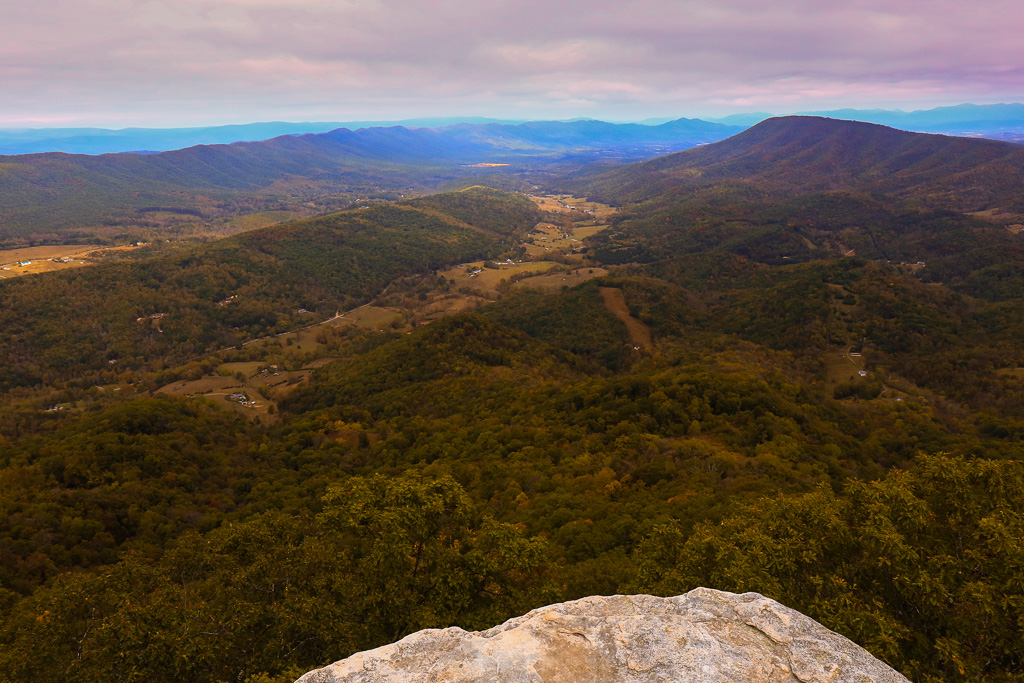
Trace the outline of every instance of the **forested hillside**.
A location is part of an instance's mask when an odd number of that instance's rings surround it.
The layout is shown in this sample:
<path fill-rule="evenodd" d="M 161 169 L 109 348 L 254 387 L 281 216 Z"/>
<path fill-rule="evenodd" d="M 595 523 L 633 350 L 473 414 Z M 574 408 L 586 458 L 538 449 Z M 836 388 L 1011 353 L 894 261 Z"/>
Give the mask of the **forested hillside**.
<path fill-rule="evenodd" d="M 1017 681 L 1024 675 L 1024 595 L 1019 581 L 1024 554 L 1024 373 L 1021 235 L 1006 223 L 934 205 L 931 193 L 868 193 L 857 187 L 770 187 L 732 176 L 700 188 L 668 174 L 645 186 L 650 166 L 641 164 L 593 190 L 624 206 L 607 221 L 564 195 L 544 199 L 475 188 L 256 231 L 168 259 L 145 259 L 0 283 L 7 374 L 0 414 L 0 680 L 289 681 L 309 669 L 426 627 L 482 628 L 549 602 L 617 592 L 680 593 L 695 587 L 764 592 L 849 637 L 915 681 Z M 315 335 L 243 341 L 303 326 L 299 307 L 339 323 L 314 327 Z M 862 177 L 859 158 L 828 146 L 827 159 L 842 177 Z M 247 395 L 257 381 L 276 410 L 258 419 Z M 733 153 L 736 140 L 698 150 L 708 160 Z M 209 381 L 235 398 L 178 388 Z M 388 314 L 372 325 L 358 315 L 369 308 Z M 888 150 L 897 157 L 922 142 Z M 786 156 L 762 143 L 769 158 Z"/>
<path fill-rule="evenodd" d="M 473 188 L 451 197 L 440 195 L 415 205 L 399 204 L 332 215 L 251 232 L 166 257 L 108 263 L 91 268 L 0 282 L 0 344 L 3 370 L 0 385 L 6 388 L 67 381 L 84 388 L 100 381 L 104 370 L 158 370 L 179 365 L 255 337 L 269 336 L 326 318 L 368 301 L 399 276 L 425 272 L 464 261 L 495 256 L 513 235 L 531 229 L 540 216 L 533 204 L 522 197 Z"/>
<path fill-rule="evenodd" d="M 370 197 L 397 197 L 397 193 L 431 191 L 500 170 L 505 184 L 528 185 L 522 174 L 563 164 L 575 169 L 590 161 L 635 160 L 723 139 L 739 128 L 695 120 L 682 119 L 657 126 L 597 122 L 532 122 L 524 124 L 462 124 L 438 128 L 379 127 L 350 130 L 343 128 L 320 134 L 282 135 L 269 140 L 221 145 L 201 145 L 155 154 L 104 154 L 95 156 L 48 153 L 0 157 L 0 243 L 29 241 L 58 243 L 117 225 L 127 232 L 154 223 L 159 214 L 178 214 L 178 219 L 207 220 L 265 210 L 342 206 Z"/>
<path fill-rule="evenodd" d="M 621 201 L 636 201 L 728 183 L 748 186 L 751 191 L 799 193 L 841 190 L 883 195 L 931 207 L 973 211 L 997 207 L 1019 209 L 1019 189 L 1024 172 L 1024 149 L 1012 143 L 906 132 L 874 124 L 820 118 L 791 116 L 769 119 L 722 142 L 654 159 L 645 163 L 609 172 L 582 185 L 592 194 Z"/>

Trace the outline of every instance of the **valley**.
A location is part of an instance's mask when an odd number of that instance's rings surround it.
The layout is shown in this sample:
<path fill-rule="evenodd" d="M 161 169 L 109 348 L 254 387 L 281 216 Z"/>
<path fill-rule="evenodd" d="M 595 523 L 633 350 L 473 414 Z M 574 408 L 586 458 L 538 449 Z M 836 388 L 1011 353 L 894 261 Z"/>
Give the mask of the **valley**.
<path fill-rule="evenodd" d="M 173 382 L 157 389 L 155 393 L 211 399 L 216 406 L 231 410 L 266 425 L 277 420 L 277 402 L 308 380 L 310 371 L 334 359 L 322 355 L 329 347 L 328 340 L 344 333 L 347 327 L 368 331 L 405 333 L 443 317 L 469 311 L 496 300 L 513 288 L 530 288 L 545 291 L 563 290 L 609 273 L 601 267 L 572 267 L 558 261 L 538 260 L 528 249 L 536 239 L 554 238 L 543 257 L 567 259 L 578 254 L 583 239 L 598 232 L 606 225 L 572 214 L 558 225 L 542 222 L 523 234 L 525 241 L 511 245 L 508 258 L 464 263 L 437 272 L 437 276 L 390 282 L 373 301 L 294 330 L 246 340 L 239 345 L 250 360 L 217 362 L 235 356 L 233 347 L 207 357 L 208 373 L 198 378 Z M 540 207 L 555 200 L 561 207 L 566 200 L 584 202 L 580 199 L 561 196 L 556 198 L 530 197 Z M 115 386 L 122 397 L 142 396 L 132 384 Z M 607 206 L 591 202 L 591 209 L 606 217 L 614 212 Z M 60 247 L 35 248 L 41 253 L 64 253 Z M 219 303 L 224 307 L 237 304 L 235 294 Z M 300 308 L 298 314 L 315 319 L 317 314 Z M 511 255 L 524 256 L 514 263 Z"/>
<path fill-rule="evenodd" d="M 1024 380 L 1024 237 L 1015 229 L 1024 157 L 1011 143 L 943 138 L 811 116 L 769 120 L 718 142 L 636 163 L 592 166 L 494 152 L 495 128 L 342 132 L 157 157 L 134 169 L 164 168 L 183 189 L 199 182 L 186 160 L 205 154 L 204 193 L 256 198 L 263 182 L 306 183 L 291 149 L 320 169 L 309 187 L 338 188 L 345 205 L 297 211 L 290 203 L 223 219 L 239 230 L 222 238 L 152 244 L 71 268 L 0 280 L 0 682 L 63 679 L 286 683 L 309 669 L 423 628 L 484 628 L 539 605 L 598 593 L 678 594 L 700 585 L 736 592 L 758 591 L 805 613 L 919 681 L 1018 680 L 1022 670 L 1020 562 L 1024 561 Z M 546 154 L 562 154 L 583 126 L 523 127 L 519 141 L 550 139 Z M 98 188 L 123 171 L 106 160 L 73 170 Z M 589 126 L 590 135 L 648 137 L 650 131 Z M 64 256 L 63 247 L 38 247 L 11 259 Z M 462 170 L 426 165 L 442 157 Z"/>
<path fill-rule="evenodd" d="M 604 123 L 599 121 L 459 124 L 437 128 L 340 128 L 326 132 L 281 136 L 262 141 L 199 145 L 152 154 L 25 154 L 0 157 L 0 243 L 12 245 L 66 242 L 68 237 L 93 240 L 190 238 L 227 235 L 271 221 L 308 217 L 481 183 L 507 190 L 524 190 L 547 178 L 597 164 L 604 166 L 649 158 L 656 150 L 674 151 L 721 139 L 739 130 L 734 126 L 682 119 L 655 126 Z"/>

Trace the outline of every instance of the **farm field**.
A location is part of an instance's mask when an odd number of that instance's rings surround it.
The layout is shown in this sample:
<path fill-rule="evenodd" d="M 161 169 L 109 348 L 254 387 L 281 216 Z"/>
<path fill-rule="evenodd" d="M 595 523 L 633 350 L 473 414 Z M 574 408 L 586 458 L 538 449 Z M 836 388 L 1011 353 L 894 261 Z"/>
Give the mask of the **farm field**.
<path fill-rule="evenodd" d="M 402 315 L 402 311 L 394 308 L 365 305 L 344 313 L 341 317 L 336 320 L 336 324 L 353 324 L 364 329 L 382 330 L 389 327 Z"/>
<path fill-rule="evenodd" d="M 332 362 L 334 358 L 316 358 L 297 370 L 289 370 L 266 361 L 227 362 L 220 364 L 213 372 L 197 379 L 176 381 L 159 388 L 156 392 L 176 396 L 197 396 L 209 399 L 217 405 L 267 425 L 277 420 L 276 408 L 278 399 L 295 388 L 307 384 L 311 371 Z M 403 316 L 403 310 L 365 305 L 341 315 L 296 331 L 273 337 L 259 338 L 246 343 L 261 349 L 269 354 L 275 351 L 294 352 L 304 355 L 317 353 L 322 347 L 323 327 L 353 325 L 366 329 L 386 329 Z"/>
<path fill-rule="evenodd" d="M 160 388 L 157 393 L 180 396 L 200 396 L 212 401 L 218 407 L 228 409 L 264 423 L 272 422 L 275 418 L 268 409 L 272 403 L 257 393 L 255 387 L 234 377 L 208 375 L 196 380 L 175 382 Z M 234 395 L 244 395 L 247 399 L 244 403 L 230 397 Z"/>
<path fill-rule="evenodd" d="M 6 278 L 78 267 L 87 265 L 88 261 L 83 257 L 104 247 L 97 245 L 46 245 L 48 246 L 28 247 L 0 251 L 0 278 Z M 57 262 L 51 259 L 68 259 L 67 261 Z"/>
<path fill-rule="evenodd" d="M 364 329 L 382 330 L 391 326 L 397 318 L 401 317 L 403 311 L 393 308 L 384 308 L 367 304 L 318 323 L 314 323 L 304 328 L 270 337 L 263 337 L 245 342 L 244 346 L 255 345 L 262 348 L 277 346 L 306 354 L 318 351 L 322 345 L 320 338 L 325 326 L 335 326 L 354 325 Z"/>
<path fill-rule="evenodd" d="M 273 346 L 279 346 L 303 352 L 311 352 L 316 350 L 320 345 L 317 338 L 322 326 L 330 324 L 338 324 L 339 318 L 332 318 L 320 323 L 316 323 L 304 328 L 270 337 L 263 337 L 245 342 L 244 346 L 255 345 L 262 348 Z"/>
<path fill-rule="evenodd" d="M 528 278 L 514 283 L 513 288 L 536 289 L 551 291 L 558 290 L 564 287 L 574 287 L 589 280 L 607 275 L 608 270 L 598 267 L 593 268 L 585 267 L 566 271 L 562 271 Z"/>
<path fill-rule="evenodd" d="M 97 258 L 104 253 L 137 249 L 139 245 L 125 245 L 112 247 L 100 245 L 46 245 L 48 246 L 30 247 L 0 251 L 0 279 L 82 267 L 96 262 Z"/>
<path fill-rule="evenodd" d="M 592 214 L 595 219 L 604 220 L 615 213 L 616 209 L 606 204 L 588 201 L 584 198 L 566 194 L 552 194 L 540 196 L 529 196 L 542 210 L 584 215 Z"/>
<path fill-rule="evenodd" d="M 478 261 L 459 265 L 438 274 L 455 281 L 456 288 L 465 286 L 475 289 L 496 290 L 502 279 L 508 280 L 511 276 L 527 274 L 538 274 L 546 272 L 559 265 L 555 262 L 541 260 L 510 264 L 498 263 L 498 269 L 484 268 L 484 261 Z"/>
<path fill-rule="evenodd" d="M 864 359 L 861 355 L 851 356 L 849 350 L 831 350 L 824 354 L 823 360 L 826 372 L 826 381 L 830 388 L 838 384 L 850 381 L 858 376 L 858 372 L 864 369 Z"/>
<path fill-rule="evenodd" d="M 276 421 L 276 398 L 307 381 L 312 368 L 290 371 L 260 362 L 225 362 L 216 368 L 215 374 L 206 375 L 198 379 L 177 381 L 160 388 L 157 392 L 178 396 L 200 396 L 210 400 L 220 407 L 228 409 L 263 423 Z"/>
<path fill-rule="evenodd" d="M 580 240 L 588 238 L 601 232 L 607 228 L 608 225 L 596 223 L 591 225 L 581 224 L 577 224 L 573 230 L 573 237 Z"/>
<path fill-rule="evenodd" d="M 585 246 L 583 241 L 607 228 L 606 224 L 596 222 L 589 218 L 574 222 L 564 221 L 563 225 L 547 222 L 538 223 L 521 246 L 531 260 L 512 263 L 496 261 L 497 268 L 484 268 L 483 260 L 462 264 L 437 273 L 452 282 L 458 294 L 434 297 L 428 305 L 411 312 L 412 317 L 422 324 L 424 315 L 430 320 L 447 315 L 472 309 L 484 302 L 496 299 L 500 296 L 499 288 L 503 280 L 515 289 L 528 288 L 550 291 L 557 291 L 565 287 L 573 287 L 588 280 L 609 274 L 606 269 L 595 267 L 566 266 L 565 260 L 585 261 L 585 254 L 572 252 Z M 570 195 L 559 195 L 554 198 L 530 197 L 544 208 L 566 212 L 561 206 Z M 557 256 L 562 262 L 548 259 Z M 572 201 L 584 201 L 572 197 Z"/>
<path fill-rule="evenodd" d="M 579 221 L 570 227 L 557 225 L 550 223 L 539 223 L 529 236 L 530 241 L 523 245 L 528 255 L 535 258 L 550 256 L 559 253 L 570 253 L 584 247 L 583 240 L 596 234 L 607 228 L 606 224 L 596 224 L 591 221 Z"/>
<path fill-rule="evenodd" d="M 460 293 L 440 296 L 435 298 L 426 305 L 412 312 L 415 325 L 425 324 L 437 319 L 443 317 L 473 310 L 479 306 L 492 300 L 478 294 L 468 294 Z"/>
<path fill-rule="evenodd" d="M 100 249 L 102 245 L 45 245 L 47 246 L 27 247 L 0 251 L 0 264 L 6 265 L 16 261 L 56 258 L 84 254 Z"/>

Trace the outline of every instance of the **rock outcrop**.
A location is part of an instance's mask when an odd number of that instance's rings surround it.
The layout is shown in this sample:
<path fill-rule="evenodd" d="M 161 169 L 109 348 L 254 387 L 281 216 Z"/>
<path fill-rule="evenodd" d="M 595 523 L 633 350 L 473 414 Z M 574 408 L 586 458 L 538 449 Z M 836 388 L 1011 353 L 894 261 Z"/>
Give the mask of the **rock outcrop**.
<path fill-rule="evenodd" d="M 673 681 L 691 683 L 732 682 L 755 683 L 908 683 L 907 679 L 855 644 L 800 613 L 756 593 L 736 594 L 701 588 L 671 599 L 645 595 L 594 597 L 544 607 L 483 632 L 467 632 L 459 628 L 431 629 L 411 634 L 397 643 L 357 654 L 303 676 L 297 683 L 447 683 L 478 682 L 611 683 Z"/>

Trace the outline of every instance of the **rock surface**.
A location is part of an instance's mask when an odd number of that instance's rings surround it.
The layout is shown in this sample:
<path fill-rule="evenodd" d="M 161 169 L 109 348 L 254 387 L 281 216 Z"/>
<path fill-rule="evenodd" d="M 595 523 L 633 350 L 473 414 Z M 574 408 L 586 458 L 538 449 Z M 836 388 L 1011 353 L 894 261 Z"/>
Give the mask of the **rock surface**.
<path fill-rule="evenodd" d="M 544 607 L 483 632 L 467 632 L 457 627 L 419 631 L 391 645 L 358 654 L 304 675 L 297 683 L 454 683 L 483 681 L 504 683 L 633 682 L 675 681 L 691 683 L 732 682 L 873 683 L 908 683 L 907 679 L 855 644 L 800 613 L 756 593 L 735 594 L 700 588 L 678 597 L 660 598 L 646 595 L 594 597 Z"/>

